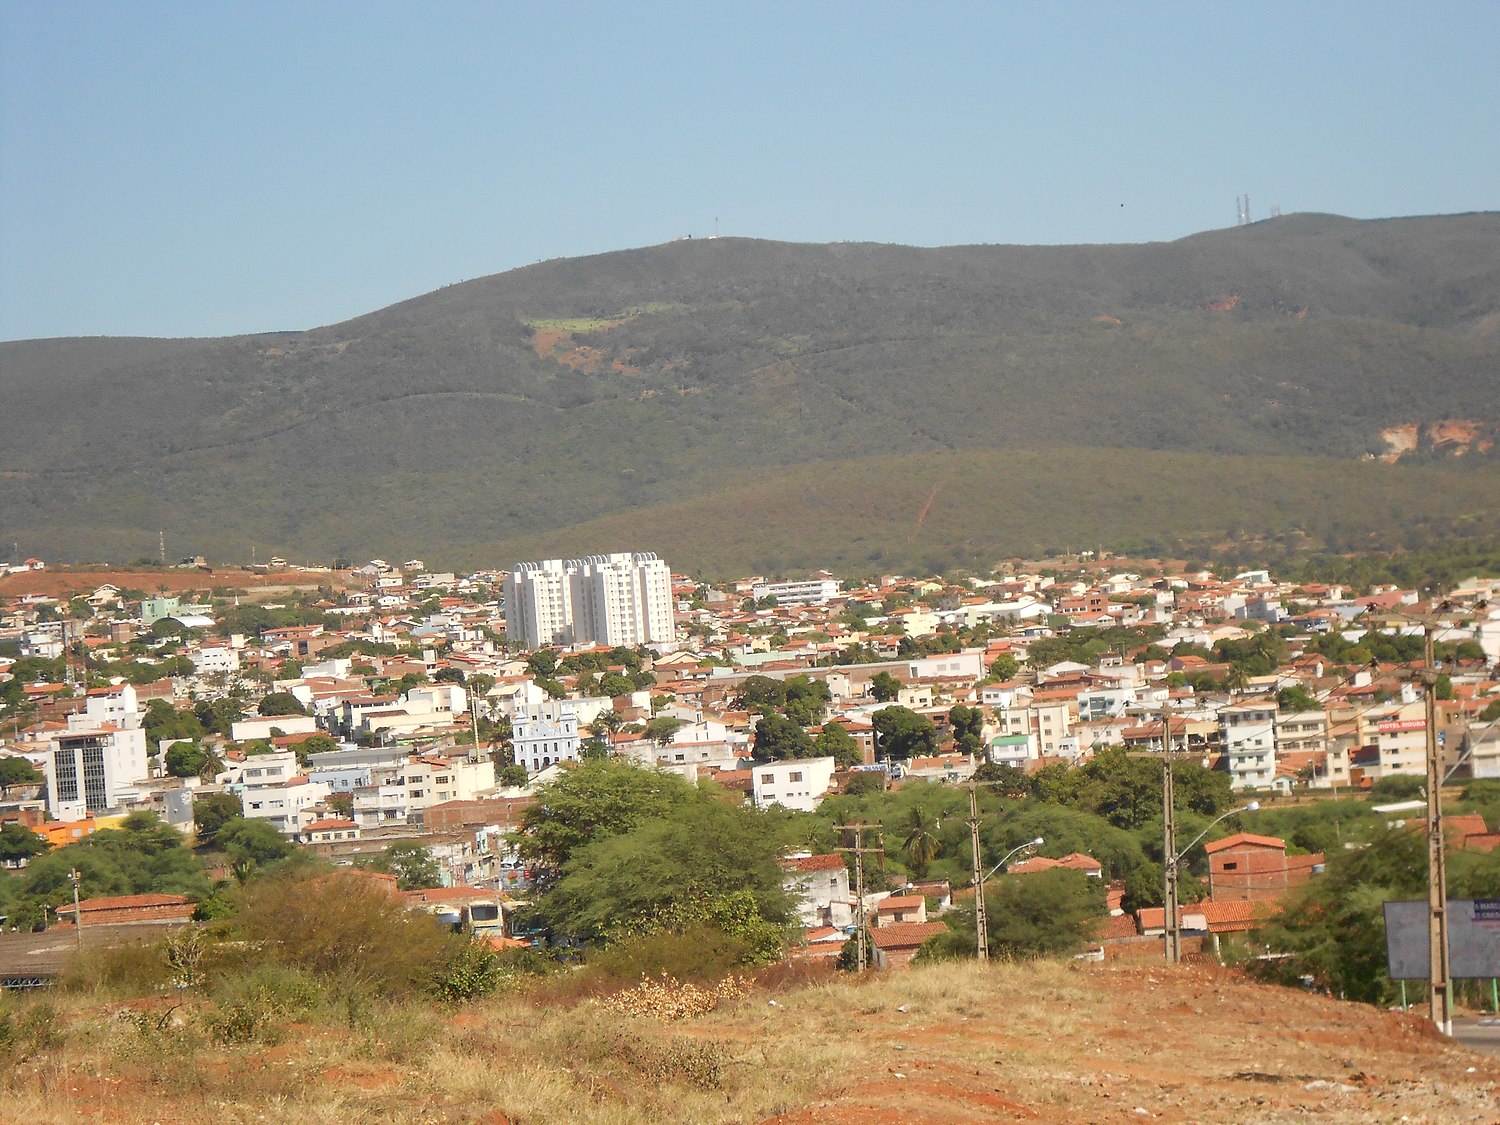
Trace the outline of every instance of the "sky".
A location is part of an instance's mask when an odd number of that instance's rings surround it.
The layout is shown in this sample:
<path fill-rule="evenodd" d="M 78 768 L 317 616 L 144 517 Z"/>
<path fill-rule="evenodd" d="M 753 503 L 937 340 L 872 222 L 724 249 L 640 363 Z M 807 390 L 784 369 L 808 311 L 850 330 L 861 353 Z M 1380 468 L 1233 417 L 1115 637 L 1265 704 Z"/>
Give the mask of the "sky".
<path fill-rule="evenodd" d="M 1235 224 L 1237 197 L 1249 194 L 1252 217 L 1312 210 L 1366 218 L 1500 209 L 1500 2 L 1286 3 L 772 3 L 499 3 L 300 0 L 296 3 L 0 0 L 0 340 L 79 335 L 209 336 L 329 325 L 448 284 L 533 263 L 715 233 L 806 242 L 849 240 L 919 245 L 1164 241 Z"/>

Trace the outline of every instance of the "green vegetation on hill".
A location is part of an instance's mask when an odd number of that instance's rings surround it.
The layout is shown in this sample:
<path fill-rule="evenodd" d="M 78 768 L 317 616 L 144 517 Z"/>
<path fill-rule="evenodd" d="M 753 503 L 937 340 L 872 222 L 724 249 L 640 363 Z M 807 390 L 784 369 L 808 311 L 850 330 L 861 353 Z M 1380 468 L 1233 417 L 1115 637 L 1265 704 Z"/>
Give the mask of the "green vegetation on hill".
<path fill-rule="evenodd" d="M 1496 459 L 1479 448 L 1441 465 L 1364 465 L 1387 427 L 1465 418 L 1483 440 L 1500 429 L 1500 214 L 1363 222 L 1307 214 L 1148 246 L 914 248 L 866 245 L 807 246 L 739 239 L 688 242 L 543 264 L 447 288 L 339 325 L 302 332 L 195 341 L 50 340 L 0 345 L 0 382 L 11 440 L 0 458 L 0 523 L 32 553 L 65 557 L 141 555 L 162 528 L 181 551 L 239 560 L 256 544 L 315 558 L 376 549 L 495 563 L 545 544 L 628 526 L 682 566 L 704 569 L 832 564 L 878 552 L 891 567 L 1075 541 L 1109 545 L 1240 528 L 1304 529 L 1316 544 L 1493 532 Z M 766 534 L 768 518 L 793 530 L 792 542 Z M 1442 450 L 1423 437 L 1415 453 L 1430 463 Z"/>

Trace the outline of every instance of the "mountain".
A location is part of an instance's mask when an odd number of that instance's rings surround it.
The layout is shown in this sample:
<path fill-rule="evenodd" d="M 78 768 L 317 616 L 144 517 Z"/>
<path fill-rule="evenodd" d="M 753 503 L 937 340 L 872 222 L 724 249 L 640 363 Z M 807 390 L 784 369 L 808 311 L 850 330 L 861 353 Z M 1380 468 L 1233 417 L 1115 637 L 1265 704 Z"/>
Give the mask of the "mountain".
<path fill-rule="evenodd" d="M 1365 221 L 1301 214 L 1159 244 L 1078 247 L 801 245 L 726 237 L 548 262 L 448 287 L 341 324 L 311 330 L 202 340 L 58 339 L 0 344 L 0 543 L 55 559 L 152 554 L 162 529 L 173 553 L 245 560 L 252 546 L 294 557 L 415 554 L 465 566 L 570 550 L 657 549 L 677 567 L 728 570 L 972 562 L 1070 544 L 1139 545 L 1253 532 L 1339 546 L 1499 532 L 1500 213 Z"/>

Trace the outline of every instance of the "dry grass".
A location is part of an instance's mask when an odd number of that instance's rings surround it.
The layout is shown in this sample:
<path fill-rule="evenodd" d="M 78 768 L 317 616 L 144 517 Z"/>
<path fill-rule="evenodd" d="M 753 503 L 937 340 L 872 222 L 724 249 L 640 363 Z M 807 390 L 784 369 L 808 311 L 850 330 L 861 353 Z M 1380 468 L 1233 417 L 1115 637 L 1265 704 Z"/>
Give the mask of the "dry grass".
<path fill-rule="evenodd" d="M 941 964 L 894 976 L 725 989 L 713 1011 L 663 1022 L 644 991 L 637 1003 L 559 1005 L 545 1000 L 545 984 L 457 1007 L 426 1000 L 279 1010 L 242 1039 L 214 1033 L 227 1008 L 250 995 L 117 1001 L 99 994 L 3 1000 L 10 1034 L 0 1074 L 0 1119 L 51 1122 L 341 1121 L 680 1122 L 855 1122 L 1011 1119 L 1054 1121 L 1141 1119 L 1137 1106 L 1159 1120 L 1281 1121 L 1316 1114 L 1324 1121 L 1492 1119 L 1499 1068 L 1427 1033 L 1418 1019 L 1253 984 L 1222 970 L 1040 964 Z M 262 982 L 281 1005 L 295 982 Z"/>

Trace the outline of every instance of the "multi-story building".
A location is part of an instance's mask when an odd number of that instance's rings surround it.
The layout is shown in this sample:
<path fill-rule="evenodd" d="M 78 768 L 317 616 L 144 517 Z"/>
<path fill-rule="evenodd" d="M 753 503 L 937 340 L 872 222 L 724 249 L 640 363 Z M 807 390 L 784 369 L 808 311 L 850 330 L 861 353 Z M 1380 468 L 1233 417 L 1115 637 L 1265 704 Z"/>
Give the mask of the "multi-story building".
<path fill-rule="evenodd" d="M 1270 786 L 1275 778 L 1275 725 L 1278 707 L 1273 699 L 1265 702 L 1236 704 L 1224 707 L 1218 712 L 1222 728 L 1222 743 L 1234 790 Z"/>
<path fill-rule="evenodd" d="M 779 605 L 804 605 L 823 604 L 840 596 L 841 583 L 837 580 L 830 578 L 800 581 L 758 583 L 752 587 L 751 595 L 757 602 L 773 597 Z"/>
<path fill-rule="evenodd" d="M 674 638 L 670 573 L 667 565 L 652 552 L 590 555 L 580 559 L 519 563 L 505 579 L 506 631 L 511 640 L 533 649 L 549 645 L 599 644 L 612 647 L 671 642 Z"/>
<path fill-rule="evenodd" d="M 58 821 L 75 821 L 121 806 L 133 792 L 133 785 L 148 778 L 147 746 L 133 686 L 124 684 L 119 687 L 92 691 L 87 695 L 84 712 L 67 716 L 67 728 L 50 737 L 51 746 L 44 758 L 48 814 Z"/>

